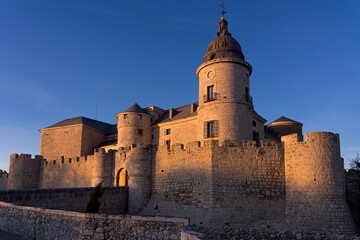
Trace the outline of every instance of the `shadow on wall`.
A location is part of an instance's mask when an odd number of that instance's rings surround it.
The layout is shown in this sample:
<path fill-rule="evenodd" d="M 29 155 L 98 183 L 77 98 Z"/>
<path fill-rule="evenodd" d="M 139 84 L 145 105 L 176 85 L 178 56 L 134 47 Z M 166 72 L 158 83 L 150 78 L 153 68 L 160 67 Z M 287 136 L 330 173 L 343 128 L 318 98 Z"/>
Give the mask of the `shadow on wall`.
<path fill-rule="evenodd" d="M 360 170 L 356 170 L 352 169 L 351 170 L 345 171 L 346 179 L 346 194 L 347 202 L 349 206 L 351 213 L 359 232 L 360 228 Z"/>
<path fill-rule="evenodd" d="M 42 208 L 63 210 L 81 212 L 85 212 L 90 196 L 94 191 L 95 188 L 69 188 L 65 189 L 42 189 L 20 190 L 8 190 L 0 191 L 0 201 L 11 203 L 18 205 L 32 206 Z M 100 199 L 100 204 L 99 213 L 123 214 L 127 212 L 128 204 L 128 187 L 105 187 L 102 188 L 104 192 Z"/>

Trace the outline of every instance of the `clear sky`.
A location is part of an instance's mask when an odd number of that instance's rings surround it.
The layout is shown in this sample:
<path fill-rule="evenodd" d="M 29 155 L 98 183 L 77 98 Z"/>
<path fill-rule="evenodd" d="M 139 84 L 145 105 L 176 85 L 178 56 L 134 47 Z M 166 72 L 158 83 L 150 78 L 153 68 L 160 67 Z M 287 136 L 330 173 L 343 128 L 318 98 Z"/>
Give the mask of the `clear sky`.
<path fill-rule="evenodd" d="M 95 118 L 97 104 L 98 108 L 97 120 L 116 124 L 116 114 L 123 111 L 136 102 L 143 107 L 155 105 L 166 109 L 198 101 L 198 80 L 195 73 L 203 58 L 208 45 L 215 36 L 218 29 L 220 0 L 149 1 L 99 0 L 0 0 L 0 169 L 8 170 L 10 153 L 24 153 L 39 154 L 40 129 L 68 118 L 80 116 Z M 225 0 L 226 18 L 229 22 L 229 30 L 241 45 L 245 58 L 253 67 L 250 92 L 254 99 L 255 110 L 270 122 L 282 115 L 304 123 L 304 132 L 315 131 L 332 131 L 340 134 L 342 154 L 346 162 L 360 150 L 360 1 L 356 0 L 276 0 L 272 1 L 264 0 L 249 1 Z"/>

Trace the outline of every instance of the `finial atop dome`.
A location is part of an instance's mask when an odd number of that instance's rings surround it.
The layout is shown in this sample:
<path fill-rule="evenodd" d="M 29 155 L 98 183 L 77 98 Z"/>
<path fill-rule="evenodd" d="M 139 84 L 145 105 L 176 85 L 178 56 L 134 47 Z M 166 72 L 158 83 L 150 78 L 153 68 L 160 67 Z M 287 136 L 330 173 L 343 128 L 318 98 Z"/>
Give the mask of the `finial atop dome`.
<path fill-rule="evenodd" d="M 222 16 L 220 21 L 218 22 L 219 26 L 219 31 L 216 36 L 218 37 L 222 35 L 227 35 L 231 36 L 231 35 L 228 31 L 227 27 L 228 23 L 227 20 L 225 20 L 224 16 Z"/>

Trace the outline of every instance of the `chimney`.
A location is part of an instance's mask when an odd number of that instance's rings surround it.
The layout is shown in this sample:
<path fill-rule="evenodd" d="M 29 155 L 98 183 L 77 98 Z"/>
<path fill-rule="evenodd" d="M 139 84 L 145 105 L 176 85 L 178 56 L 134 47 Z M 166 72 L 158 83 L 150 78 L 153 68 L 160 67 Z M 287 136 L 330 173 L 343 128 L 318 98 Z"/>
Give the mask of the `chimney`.
<path fill-rule="evenodd" d="M 196 107 L 195 103 L 192 103 L 190 106 L 190 113 L 194 113 L 196 109 Z"/>
<path fill-rule="evenodd" d="M 169 109 L 169 118 L 172 118 L 173 116 L 173 109 Z"/>

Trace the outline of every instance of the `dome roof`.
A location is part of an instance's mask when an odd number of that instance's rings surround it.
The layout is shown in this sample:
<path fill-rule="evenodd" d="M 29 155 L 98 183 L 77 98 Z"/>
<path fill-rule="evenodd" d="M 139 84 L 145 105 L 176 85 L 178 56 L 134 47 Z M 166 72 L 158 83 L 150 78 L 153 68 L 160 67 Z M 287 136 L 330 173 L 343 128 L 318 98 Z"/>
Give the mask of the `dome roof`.
<path fill-rule="evenodd" d="M 225 58 L 234 58 L 240 60 L 244 60 L 244 56 L 241 49 L 240 44 L 236 41 L 238 40 L 234 39 L 228 31 L 227 27 L 228 23 L 225 19 L 223 16 L 219 22 L 219 31 L 217 34 L 215 39 L 211 41 L 207 49 L 205 56 L 203 60 L 204 63 L 211 60 Z"/>

